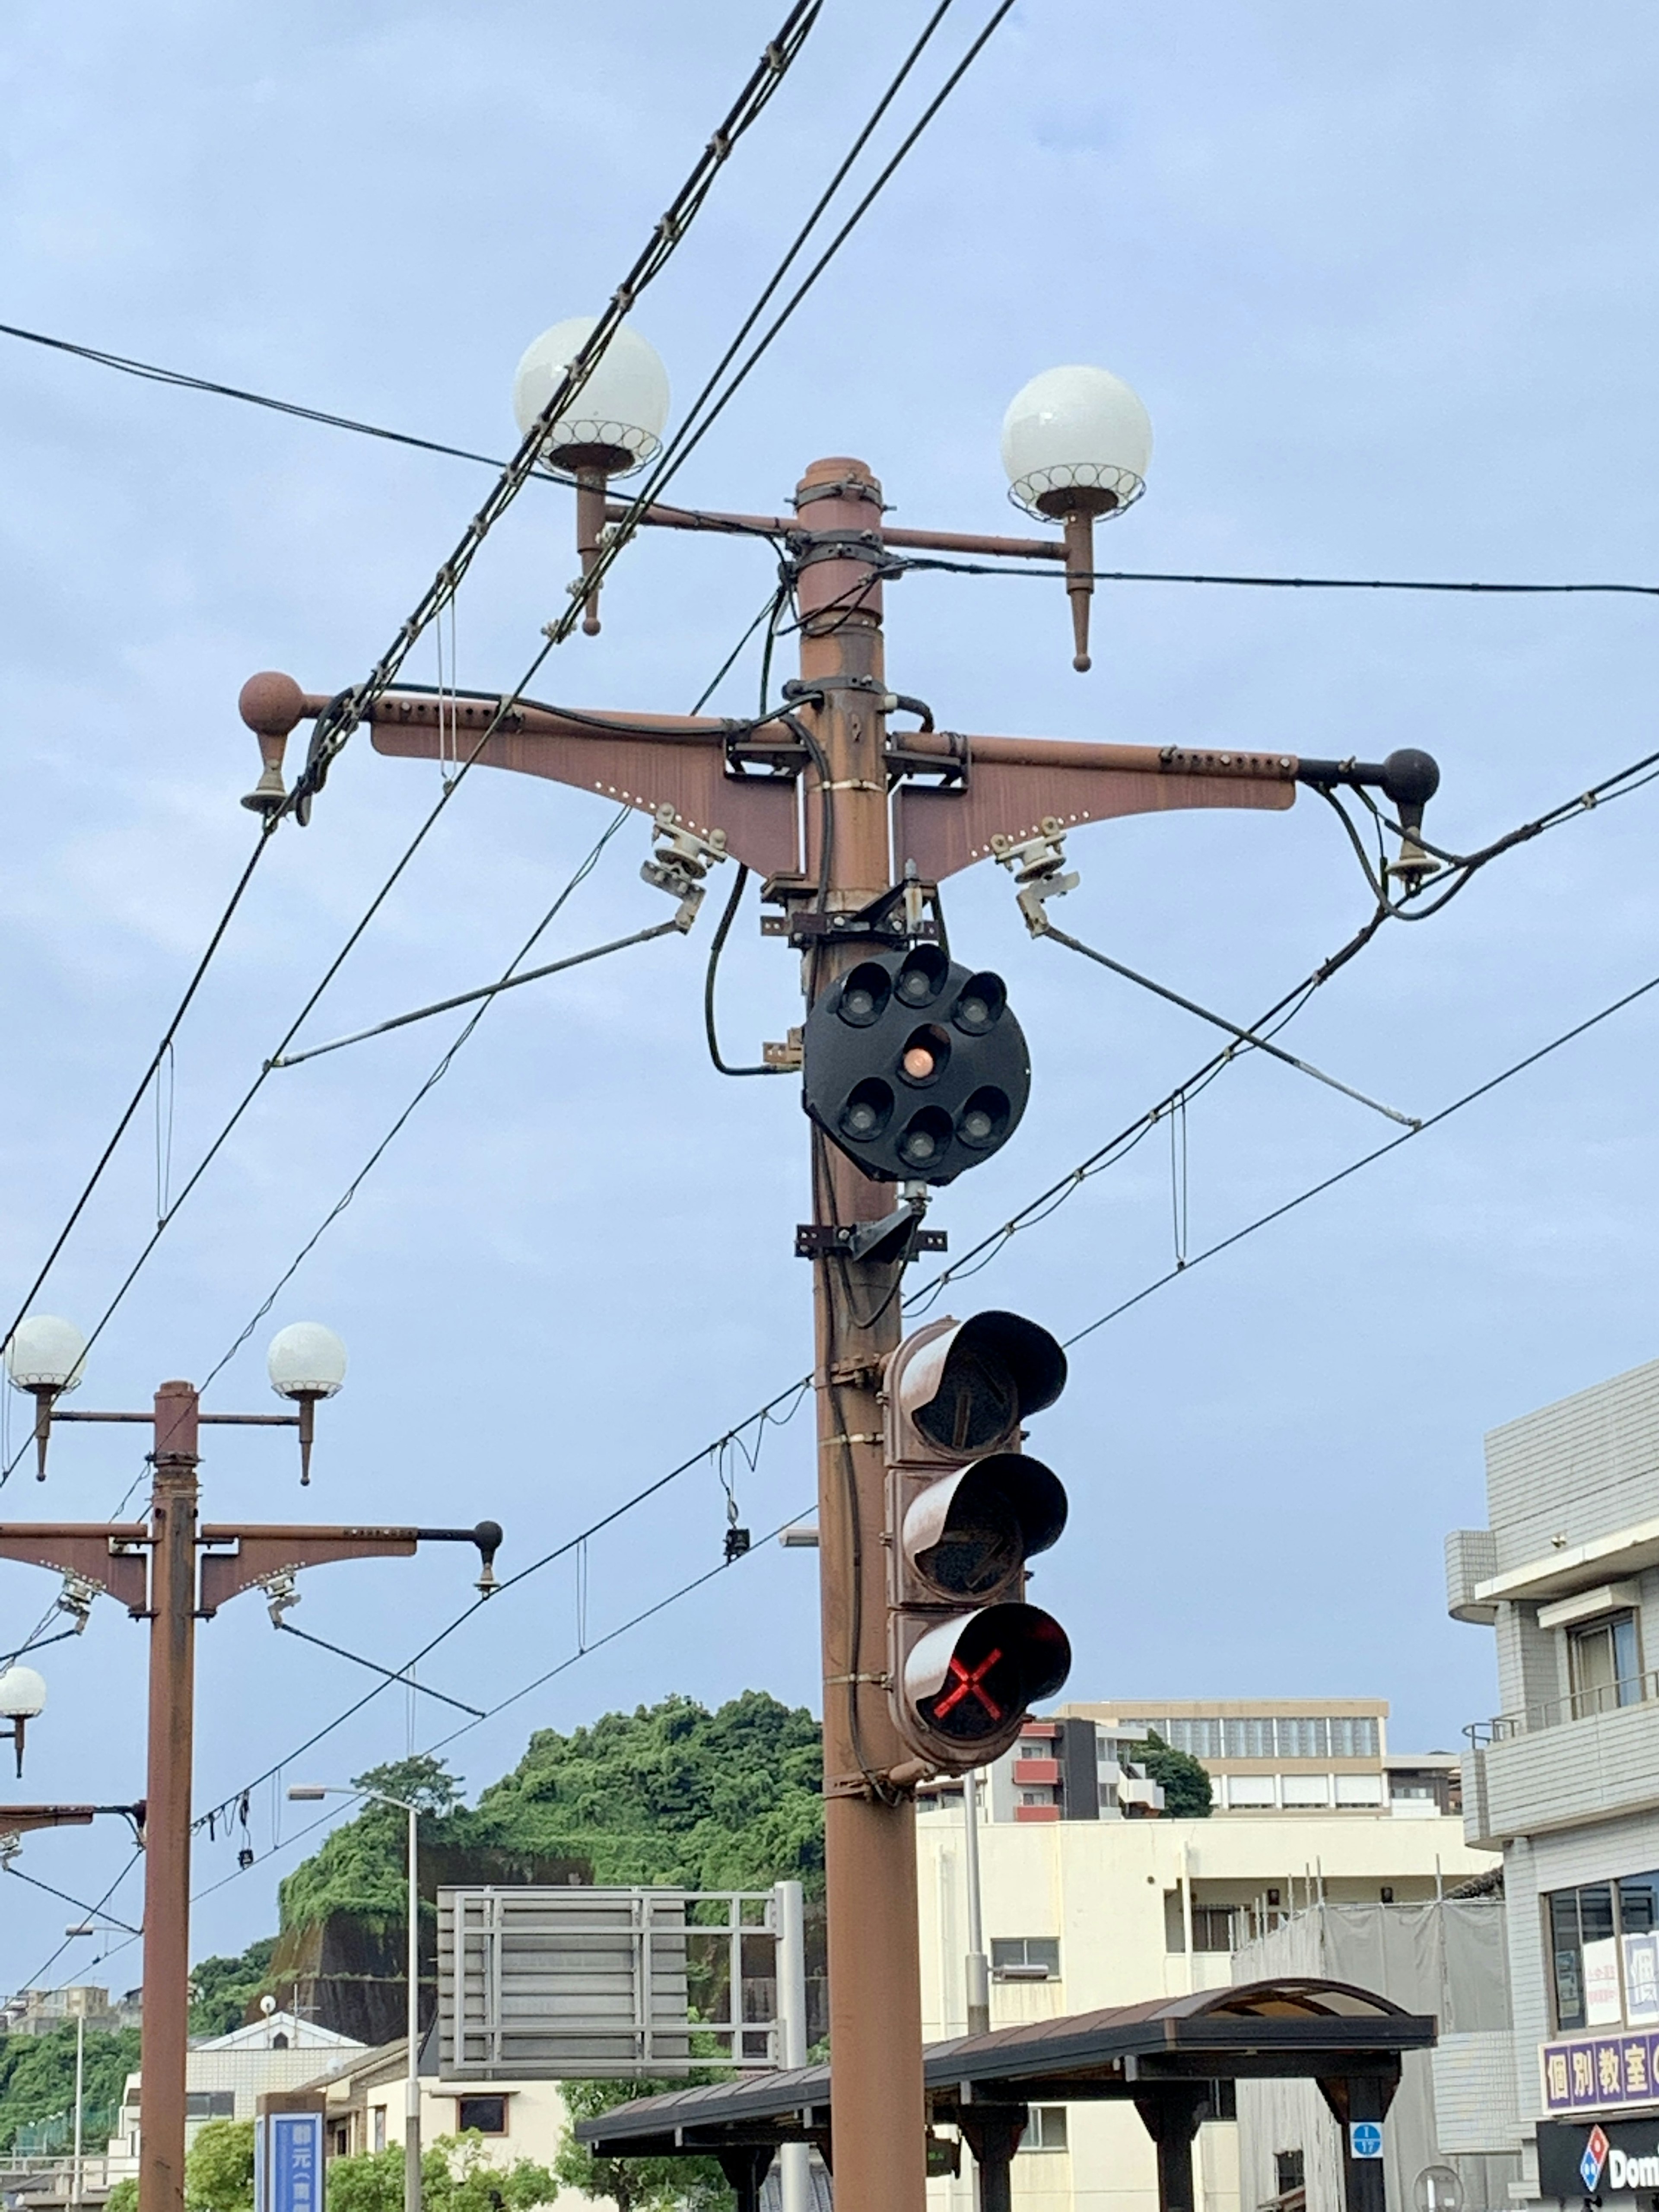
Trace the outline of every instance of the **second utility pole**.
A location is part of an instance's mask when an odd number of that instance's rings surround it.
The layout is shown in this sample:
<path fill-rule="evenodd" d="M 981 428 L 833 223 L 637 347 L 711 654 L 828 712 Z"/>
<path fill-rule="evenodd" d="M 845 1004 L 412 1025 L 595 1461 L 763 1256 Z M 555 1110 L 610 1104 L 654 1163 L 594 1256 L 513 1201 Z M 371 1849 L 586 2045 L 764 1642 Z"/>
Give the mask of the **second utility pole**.
<path fill-rule="evenodd" d="M 830 2017 L 833 2074 L 832 2150 L 837 2199 L 861 2212 L 924 2212 L 926 2172 L 914 1800 L 872 1781 L 912 1756 L 893 1729 L 882 1687 L 887 1668 L 884 1469 L 878 1392 L 882 1364 L 901 1339 L 894 1265 L 824 1253 L 814 1260 Z M 811 465 L 795 493 L 805 528 L 836 536 L 853 551 L 806 562 L 799 572 L 800 678 L 823 702 L 800 708 L 829 771 L 826 787 L 813 769 L 805 775 L 806 878 L 817 881 L 828 836 L 825 907 L 831 912 L 858 909 L 882 896 L 893 880 L 890 860 L 879 537 L 882 491 L 863 462 L 832 458 Z M 892 1194 L 813 1132 L 812 1221 L 845 1224 L 885 1215 Z M 805 956 L 808 1002 L 867 952 L 867 946 L 822 941 Z"/>

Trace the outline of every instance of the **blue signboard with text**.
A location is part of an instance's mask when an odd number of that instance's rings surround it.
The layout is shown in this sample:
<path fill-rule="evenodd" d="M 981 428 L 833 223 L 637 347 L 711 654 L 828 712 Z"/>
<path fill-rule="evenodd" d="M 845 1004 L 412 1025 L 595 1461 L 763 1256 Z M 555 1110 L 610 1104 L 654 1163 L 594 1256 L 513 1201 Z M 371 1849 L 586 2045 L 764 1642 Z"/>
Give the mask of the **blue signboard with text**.
<path fill-rule="evenodd" d="M 320 2112 L 277 2112 L 261 2115 L 256 2122 L 255 2167 L 255 2212 L 324 2212 L 325 2191 L 324 2115 Z"/>

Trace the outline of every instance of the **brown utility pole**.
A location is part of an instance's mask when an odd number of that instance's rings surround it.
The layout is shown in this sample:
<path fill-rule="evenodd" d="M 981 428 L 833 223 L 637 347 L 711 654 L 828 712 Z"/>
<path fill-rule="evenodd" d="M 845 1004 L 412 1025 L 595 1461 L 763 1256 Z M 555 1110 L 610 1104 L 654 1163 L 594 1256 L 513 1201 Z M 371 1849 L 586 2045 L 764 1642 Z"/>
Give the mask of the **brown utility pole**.
<path fill-rule="evenodd" d="M 823 1252 L 814 1261 L 829 1988 L 835 2087 L 832 2157 L 839 2201 L 862 2212 L 923 2212 L 926 2176 L 914 1797 L 885 1778 L 909 1758 L 888 1715 L 884 1465 L 878 1390 L 884 1358 L 899 1341 L 902 1319 L 891 1264 Z M 817 876 L 824 837 L 830 841 L 823 907 L 830 914 L 854 912 L 879 897 L 890 884 L 881 586 L 862 535 L 880 529 L 881 489 L 863 462 L 834 458 L 813 464 L 797 489 L 797 510 L 812 530 L 839 536 L 854 556 L 816 560 L 799 577 L 801 684 L 821 694 L 822 706 L 802 706 L 830 772 L 827 788 L 811 771 L 804 781 L 808 878 Z M 890 1194 L 813 1131 L 812 1222 L 841 1226 L 884 1215 Z M 806 952 L 807 1002 L 865 954 L 866 945 L 827 941 Z"/>
<path fill-rule="evenodd" d="M 471 1530 L 199 1523 L 199 1425 L 301 1426 L 301 1415 L 202 1413 L 195 1385 L 171 1380 L 156 1391 L 152 1414 L 51 1410 L 50 1421 L 148 1423 L 153 1427 L 153 1488 L 148 1523 L 0 1524 L 0 1556 L 58 1571 L 125 1605 L 131 1615 L 150 1624 L 141 2051 L 139 2212 L 184 2212 L 195 1635 L 196 1624 L 241 1591 L 334 1559 L 412 1556 L 422 1540 L 477 1542 L 484 1561 L 482 1584 L 493 1588 L 493 1559 L 501 1531 L 485 1522 Z M 78 1820 L 89 1808 L 26 1808 Z"/>
<path fill-rule="evenodd" d="M 1137 813 L 1213 806 L 1280 811 L 1292 805 L 1297 784 L 1377 779 L 1382 771 L 1291 756 L 954 733 L 932 727 L 889 733 L 880 580 L 891 546 L 1079 563 L 1074 543 L 884 528 L 879 485 L 862 461 L 830 458 L 811 465 L 797 489 L 795 519 L 653 507 L 641 519 L 650 526 L 784 538 L 801 613 L 800 683 L 790 726 L 613 711 L 571 714 L 525 702 L 387 692 L 364 708 L 377 751 L 431 759 L 458 746 L 462 757 L 627 801 L 712 860 L 729 855 L 763 877 L 763 898 L 786 909 L 763 925 L 803 951 L 808 1002 L 895 928 L 854 916 L 908 881 L 917 902 L 946 875 L 1033 840 L 1053 842 L 1078 825 Z M 809 1255 L 814 1262 L 834 2172 L 843 2212 L 922 2212 L 925 2166 L 913 1792 L 923 1768 L 898 1737 L 888 1710 L 886 1511 L 878 1389 L 883 1362 L 899 1340 L 901 1261 L 854 1258 L 831 1247 L 840 1229 L 886 1217 L 892 1187 L 872 1182 L 814 1130 Z M 283 749 L 296 725 L 326 710 L 331 693 L 305 693 L 292 677 L 267 672 L 244 686 L 240 711 L 259 742 L 263 775 L 246 803 L 264 812 L 283 806 Z M 592 538 L 590 490 L 582 535 Z"/>

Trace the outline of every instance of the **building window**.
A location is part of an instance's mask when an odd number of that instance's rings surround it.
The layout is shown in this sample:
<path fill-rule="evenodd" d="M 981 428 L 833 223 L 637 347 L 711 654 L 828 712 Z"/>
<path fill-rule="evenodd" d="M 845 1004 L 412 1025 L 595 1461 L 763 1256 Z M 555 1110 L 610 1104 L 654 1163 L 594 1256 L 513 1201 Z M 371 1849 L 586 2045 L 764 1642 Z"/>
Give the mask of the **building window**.
<path fill-rule="evenodd" d="M 235 2100 L 234 2092 L 230 2090 L 186 2092 L 186 2118 L 191 2120 L 228 2119 L 234 2117 Z"/>
<path fill-rule="evenodd" d="M 1026 1807 L 1041 1807 L 1051 1805 L 1054 1801 L 1052 1790 L 1039 1789 L 1024 1789 L 1020 1794 L 1020 1803 Z"/>
<path fill-rule="evenodd" d="M 1274 1755 L 1274 1723 L 1271 1718 L 1227 1719 L 1223 1724 L 1224 1756 L 1230 1759 L 1272 1759 Z"/>
<path fill-rule="evenodd" d="M 386 2106 L 380 2106 L 373 2108 L 371 2114 L 371 2149 L 376 2153 L 384 2151 L 386 2147 Z"/>
<path fill-rule="evenodd" d="M 1019 2146 L 1022 2151 L 1065 2151 L 1067 2148 L 1067 2111 L 1064 2106 L 1041 2106 L 1030 2107 L 1029 2119 Z"/>
<path fill-rule="evenodd" d="M 1573 1718 L 1577 1718 L 1640 1702 L 1642 1685 L 1639 1653 L 1634 1613 L 1626 1612 L 1608 1616 L 1567 1632 Z"/>
<path fill-rule="evenodd" d="M 501 2136 L 507 2134 L 507 2100 L 503 2095 L 462 2097 L 457 2100 L 457 2124 L 459 2132 L 477 2131 L 485 2135 Z"/>
<path fill-rule="evenodd" d="M 1171 1718 L 1165 1740 L 1172 1748 L 1201 1759 L 1213 1759 L 1221 1757 L 1221 1724 L 1218 1720 L 1207 1718 L 1182 1719 Z"/>
<path fill-rule="evenodd" d="M 1328 1722 L 1330 1755 L 1340 1758 L 1375 1758 L 1379 1754 L 1377 1723 L 1373 1717 L 1332 1717 Z"/>
<path fill-rule="evenodd" d="M 1630 2020 L 1631 2024 L 1649 2024 L 1656 2016 L 1653 1989 L 1655 1972 L 1653 1939 L 1659 1872 L 1550 1893 L 1544 1899 L 1550 1948 L 1556 2026 L 1562 2032 Z"/>
<path fill-rule="evenodd" d="M 1324 1759 L 1329 1755 L 1328 1723 L 1323 1717 L 1282 1717 L 1276 1723 L 1277 1757 L 1298 1759 Z"/>
<path fill-rule="evenodd" d="M 1237 2084 L 1232 2078 L 1218 2078 L 1209 2083 L 1209 2107 L 1206 2118 L 1215 2121 L 1236 2121 L 1237 2118 Z"/>
<path fill-rule="evenodd" d="M 1023 1979 L 1054 1979 L 1060 1977 L 1060 1949 L 1058 1939 L 1026 1937 L 991 1940 L 991 1971 L 1000 1978 Z"/>
<path fill-rule="evenodd" d="M 1231 1953 L 1235 1947 L 1235 1912 L 1232 1907 L 1194 1906 L 1192 1912 L 1193 1945 L 1195 1952 Z"/>
<path fill-rule="evenodd" d="M 1282 2197 L 1292 2191 L 1304 2189 L 1304 2154 L 1301 2148 L 1275 2153 L 1275 2177 L 1278 2194 Z"/>

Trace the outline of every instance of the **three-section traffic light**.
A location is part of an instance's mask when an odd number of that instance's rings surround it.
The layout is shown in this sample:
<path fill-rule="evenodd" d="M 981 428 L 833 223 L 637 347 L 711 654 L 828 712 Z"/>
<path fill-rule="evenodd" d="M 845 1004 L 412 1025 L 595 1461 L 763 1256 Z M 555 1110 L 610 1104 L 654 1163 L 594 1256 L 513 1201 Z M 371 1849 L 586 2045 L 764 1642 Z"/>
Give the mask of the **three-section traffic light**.
<path fill-rule="evenodd" d="M 933 1771 L 965 1771 L 996 1758 L 1013 1744 L 1031 1702 L 1056 1693 L 1068 1675 L 1072 1654 L 1064 1630 L 1048 1613 L 1024 1601 L 1025 1561 L 1058 1540 L 1066 1520 L 1066 1491 L 1050 1468 L 1021 1449 L 1023 1418 L 1053 1404 L 1066 1385 L 1066 1355 L 1048 1332 L 1013 1313 L 988 1311 L 963 1322 L 940 1321 L 906 1339 L 888 1358 L 884 1387 L 888 1487 L 890 1698 L 899 1735 Z"/>
<path fill-rule="evenodd" d="M 903 952 L 872 953 L 822 992 L 809 1012 L 803 1036 L 804 1105 L 829 1137 L 872 1179 L 945 1184 L 999 1150 L 1018 1123 L 1029 1097 L 1030 1067 L 1026 1044 L 1000 976 L 951 962 L 939 947 L 924 942 Z"/>

